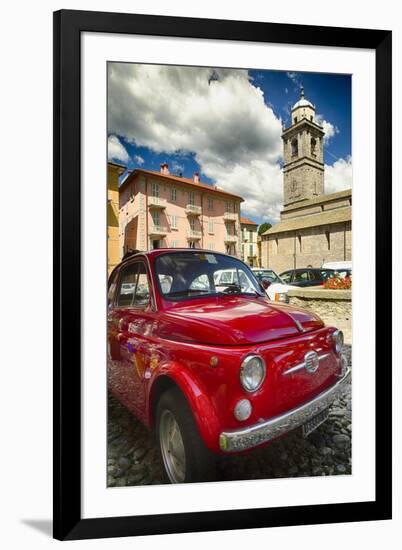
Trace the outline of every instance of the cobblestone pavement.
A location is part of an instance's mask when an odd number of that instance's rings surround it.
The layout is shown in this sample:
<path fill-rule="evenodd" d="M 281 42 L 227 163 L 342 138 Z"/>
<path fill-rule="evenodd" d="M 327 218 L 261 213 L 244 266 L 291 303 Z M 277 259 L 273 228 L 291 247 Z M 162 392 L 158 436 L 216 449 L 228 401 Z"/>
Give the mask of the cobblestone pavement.
<path fill-rule="evenodd" d="M 320 426 L 305 440 L 298 430 L 265 447 L 240 456 L 225 457 L 218 461 L 218 480 L 231 480 L 334 475 L 351 474 L 351 443 L 352 417 L 351 386 L 349 385 L 341 399 L 334 402 L 330 409 L 329 419 Z M 159 458 L 157 449 L 150 434 L 143 425 L 139 422 L 111 395 L 109 399 L 108 440 L 108 486 L 127 486 L 166 483 L 163 473 L 163 467 Z M 351 347 L 346 345 L 345 350 L 351 364 Z"/>

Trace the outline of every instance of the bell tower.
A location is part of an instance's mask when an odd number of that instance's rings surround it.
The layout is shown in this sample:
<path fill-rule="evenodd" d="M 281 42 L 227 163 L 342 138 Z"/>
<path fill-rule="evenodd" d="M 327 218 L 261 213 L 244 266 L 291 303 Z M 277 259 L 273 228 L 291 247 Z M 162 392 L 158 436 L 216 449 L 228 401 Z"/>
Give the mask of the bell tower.
<path fill-rule="evenodd" d="M 301 87 L 299 100 L 293 107 L 291 111 L 291 123 L 288 128 L 284 128 L 282 132 L 284 164 L 283 168 L 284 184 L 284 206 L 311 199 L 324 193 L 324 177 L 323 144 L 324 133 L 323 129 L 315 120 L 315 106 L 304 97 L 304 88 Z"/>

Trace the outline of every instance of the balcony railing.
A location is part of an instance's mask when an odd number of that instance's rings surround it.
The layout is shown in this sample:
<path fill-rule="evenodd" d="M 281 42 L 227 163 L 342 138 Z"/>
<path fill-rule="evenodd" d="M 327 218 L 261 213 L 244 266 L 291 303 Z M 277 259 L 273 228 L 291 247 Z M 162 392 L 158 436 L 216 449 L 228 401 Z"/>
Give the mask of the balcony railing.
<path fill-rule="evenodd" d="M 237 241 L 237 236 L 235 235 L 231 235 L 227 234 L 225 237 L 225 242 L 228 243 L 236 243 Z"/>
<path fill-rule="evenodd" d="M 149 235 L 152 236 L 166 236 L 168 232 L 168 228 L 166 226 L 156 225 L 151 225 L 151 226 L 149 230 Z"/>
<path fill-rule="evenodd" d="M 200 240 L 202 236 L 202 232 L 197 230 L 193 230 L 191 229 L 187 231 L 187 239 L 190 240 Z"/>
<path fill-rule="evenodd" d="M 187 204 L 186 207 L 186 213 L 189 215 L 197 216 L 201 215 L 202 211 L 201 206 L 191 204 Z"/>
<path fill-rule="evenodd" d="M 167 204 L 167 200 L 164 198 L 159 197 L 155 196 L 149 196 L 148 199 L 148 204 L 149 208 L 155 208 L 162 209 L 166 208 Z"/>
<path fill-rule="evenodd" d="M 238 214 L 233 212 L 224 212 L 224 220 L 229 221 L 237 221 L 238 217 Z"/>

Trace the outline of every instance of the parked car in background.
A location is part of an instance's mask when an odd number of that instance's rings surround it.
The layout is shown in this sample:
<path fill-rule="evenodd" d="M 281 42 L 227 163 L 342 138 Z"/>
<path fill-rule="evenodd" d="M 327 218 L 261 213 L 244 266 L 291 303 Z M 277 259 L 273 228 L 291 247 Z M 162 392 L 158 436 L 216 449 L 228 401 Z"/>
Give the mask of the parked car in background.
<path fill-rule="evenodd" d="M 339 276 L 343 278 L 350 277 L 352 276 L 352 262 L 350 261 L 339 261 L 337 262 L 327 262 L 322 265 L 322 269 L 332 269 L 336 271 L 338 275 Z"/>
<path fill-rule="evenodd" d="M 325 269 L 333 269 L 339 271 L 345 270 L 352 271 L 352 262 L 350 261 L 337 261 L 335 262 L 327 262 L 323 263 L 322 268 Z"/>
<path fill-rule="evenodd" d="M 291 285 L 287 285 L 272 269 L 263 268 L 259 268 L 251 268 L 254 275 L 260 283 L 264 283 L 264 281 L 268 281 L 269 285 L 266 289 L 266 292 L 271 300 L 275 301 L 279 301 L 284 303 L 288 303 L 289 299 L 288 292 L 292 287 Z"/>
<path fill-rule="evenodd" d="M 215 478 L 217 455 L 237 454 L 261 446 L 295 429 L 300 429 L 305 437 L 328 418 L 328 406 L 340 396 L 349 380 L 350 373 L 343 349 L 343 333 L 333 327 L 327 327 L 314 312 L 270 301 L 248 266 L 232 256 L 195 249 L 158 249 L 130 256 L 115 268 L 108 280 L 108 386 L 113 395 L 149 428 L 154 431 L 167 478 L 173 483 L 211 480 Z M 236 277 L 228 280 L 227 273 L 237 273 Z"/>
<path fill-rule="evenodd" d="M 297 287 L 306 287 L 322 285 L 330 277 L 335 276 L 336 271 L 331 269 L 313 268 L 299 268 L 286 271 L 280 274 L 281 279 L 287 284 Z"/>

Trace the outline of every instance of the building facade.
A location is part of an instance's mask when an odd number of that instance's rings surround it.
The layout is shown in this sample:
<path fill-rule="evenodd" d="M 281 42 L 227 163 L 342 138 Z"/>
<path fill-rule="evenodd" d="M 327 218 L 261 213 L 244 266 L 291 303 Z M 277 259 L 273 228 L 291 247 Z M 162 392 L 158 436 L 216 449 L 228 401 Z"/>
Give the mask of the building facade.
<path fill-rule="evenodd" d="M 169 166 L 165 163 L 160 166 L 160 172 L 138 169 L 132 171 L 120 186 L 119 230 L 120 236 L 120 255 L 131 249 L 147 250 L 166 247 L 175 248 L 187 247 L 208 249 L 236 256 L 240 256 L 240 205 L 242 198 L 224 191 L 216 186 L 209 185 L 201 182 L 198 173 L 194 174 L 193 179 L 184 178 L 169 173 Z"/>
<path fill-rule="evenodd" d="M 107 197 L 108 201 L 107 206 L 107 239 L 108 261 L 108 275 L 120 261 L 119 224 L 119 177 L 125 172 L 126 168 L 123 166 L 112 162 L 108 162 L 107 177 Z"/>
<path fill-rule="evenodd" d="M 324 131 L 315 118 L 315 106 L 304 97 L 304 91 L 302 87 L 300 99 L 294 106 L 291 112 L 291 125 L 282 132 L 284 163 L 283 169 L 284 207 L 280 214 L 280 221 L 261 236 L 261 261 L 263 266 L 271 268 L 280 273 L 288 269 L 311 266 L 320 267 L 324 262 L 333 261 L 351 260 L 352 222 L 352 189 L 330 194 L 324 194 Z"/>
<path fill-rule="evenodd" d="M 258 260 L 257 240 L 258 232 L 258 224 L 255 222 L 245 217 L 240 217 L 240 225 L 241 229 L 240 233 L 241 241 L 240 248 L 241 256 L 240 256 L 243 261 L 252 267 L 259 267 Z"/>

